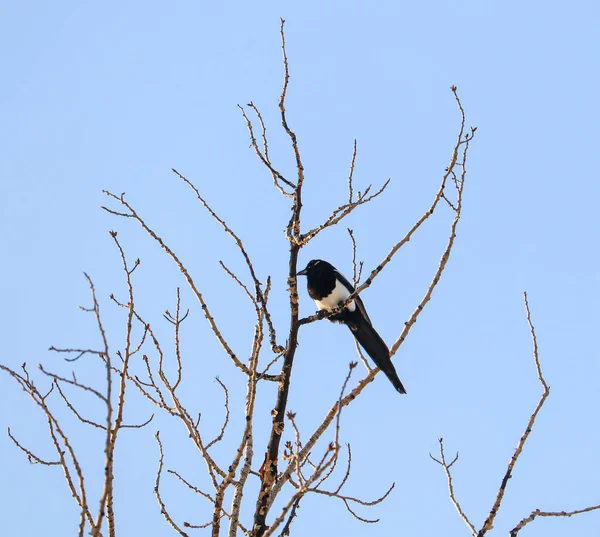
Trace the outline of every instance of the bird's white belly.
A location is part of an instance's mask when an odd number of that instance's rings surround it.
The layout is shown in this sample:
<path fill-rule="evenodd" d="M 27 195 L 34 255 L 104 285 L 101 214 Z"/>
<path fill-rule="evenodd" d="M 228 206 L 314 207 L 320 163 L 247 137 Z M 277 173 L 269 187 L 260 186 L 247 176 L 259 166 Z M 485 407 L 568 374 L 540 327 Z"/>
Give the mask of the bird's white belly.
<path fill-rule="evenodd" d="M 320 300 L 314 300 L 319 310 L 328 310 L 330 311 L 338 307 L 340 302 L 344 302 L 351 294 L 345 286 L 338 280 L 336 280 L 336 286 L 330 294 Z M 350 311 L 354 311 L 356 306 L 353 300 L 345 307 Z"/>

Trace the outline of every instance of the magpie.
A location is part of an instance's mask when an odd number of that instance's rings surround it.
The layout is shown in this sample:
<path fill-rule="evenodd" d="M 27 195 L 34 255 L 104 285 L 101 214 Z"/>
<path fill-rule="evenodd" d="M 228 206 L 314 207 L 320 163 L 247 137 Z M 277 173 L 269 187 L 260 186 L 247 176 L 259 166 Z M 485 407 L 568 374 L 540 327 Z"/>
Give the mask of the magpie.
<path fill-rule="evenodd" d="M 407 393 L 391 361 L 388 347 L 373 327 L 360 296 L 358 296 L 347 304 L 341 312 L 329 317 L 330 322 L 339 322 L 348 326 L 356 339 L 375 363 L 388 378 L 396 390 L 402 394 Z M 298 276 L 306 276 L 308 293 L 315 302 L 319 310 L 325 310 L 332 311 L 342 305 L 345 301 L 355 290 L 352 284 L 332 265 L 326 261 L 315 259 L 309 262 L 306 268 L 297 273 Z"/>

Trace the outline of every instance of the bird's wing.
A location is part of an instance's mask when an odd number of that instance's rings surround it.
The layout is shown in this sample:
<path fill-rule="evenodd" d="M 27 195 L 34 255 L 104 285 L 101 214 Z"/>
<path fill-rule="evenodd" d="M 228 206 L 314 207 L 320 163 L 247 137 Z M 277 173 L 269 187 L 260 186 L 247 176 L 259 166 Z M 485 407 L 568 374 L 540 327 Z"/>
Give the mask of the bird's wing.
<path fill-rule="evenodd" d="M 336 269 L 334 270 L 335 274 L 337 280 L 338 279 L 350 293 L 354 293 L 355 289 L 348 279 L 340 272 Z M 368 315 L 365 308 L 364 304 L 358 295 L 354 300 L 354 301 L 364 319 L 370 324 L 372 324 Z"/>

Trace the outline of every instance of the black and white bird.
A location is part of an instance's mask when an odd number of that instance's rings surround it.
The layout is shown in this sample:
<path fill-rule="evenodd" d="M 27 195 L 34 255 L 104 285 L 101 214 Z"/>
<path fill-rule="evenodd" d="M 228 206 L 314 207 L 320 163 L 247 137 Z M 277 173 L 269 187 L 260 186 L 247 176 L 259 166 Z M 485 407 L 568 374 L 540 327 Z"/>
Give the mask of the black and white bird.
<path fill-rule="evenodd" d="M 388 347 L 373 327 L 359 295 L 353 300 L 348 303 L 342 311 L 328 319 L 345 324 L 349 327 L 357 341 L 364 349 L 374 362 L 388 378 L 396 390 L 402 394 L 406 392 L 391 361 Z M 332 265 L 326 261 L 317 259 L 309 261 L 307 267 L 296 274 L 299 276 L 303 275 L 307 277 L 307 283 L 308 293 L 315 302 L 319 310 L 333 311 L 344 303 L 355 290 L 352 284 Z"/>

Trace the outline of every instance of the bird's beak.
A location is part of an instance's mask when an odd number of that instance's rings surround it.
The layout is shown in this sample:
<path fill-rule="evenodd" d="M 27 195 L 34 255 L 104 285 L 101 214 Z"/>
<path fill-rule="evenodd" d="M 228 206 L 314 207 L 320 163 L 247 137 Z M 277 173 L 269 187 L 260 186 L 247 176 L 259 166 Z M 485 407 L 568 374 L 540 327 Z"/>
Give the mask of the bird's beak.
<path fill-rule="evenodd" d="M 303 276 L 307 275 L 307 268 L 306 268 L 302 270 L 297 273 L 297 276 Z"/>

